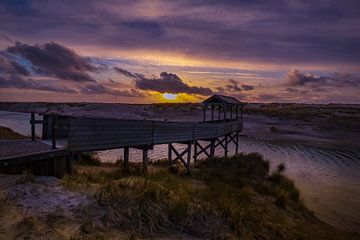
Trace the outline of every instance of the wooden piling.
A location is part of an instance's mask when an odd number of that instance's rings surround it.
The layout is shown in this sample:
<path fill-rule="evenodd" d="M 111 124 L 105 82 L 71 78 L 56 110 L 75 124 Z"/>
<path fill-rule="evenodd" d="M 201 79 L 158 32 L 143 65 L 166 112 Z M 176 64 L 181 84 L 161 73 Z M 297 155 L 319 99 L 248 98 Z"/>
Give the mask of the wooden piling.
<path fill-rule="evenodd" d="M 226 134 L 224 138 L 225 141 L 224 154 L 225 159 L 229 158 L 228 157 L 228 137 Z"/>
<path fill-rule="evenodd" d="M 52 118 L 52 128 L 51 126 L 52 130 L 52 149 L 56 149 L 56 128 L 57 128 L 56 124 L 56 120 L 57 116 L 55 115 L 53 115 Z"/>
<path fill-rule="evenodd" d="M 35 141 L 35 113 L 32 112 L 31 115 L 31 122 L 30 120 L 31 126 L 31 140 L 34 141 Z"/>
<path fill-rule="evenodd" d="M 143 173 L 147 173 L 148 165 L 148 147 L 145 147 L 142 149 L 143 153 Z"/>
<path fill-rule="evenodd" d="M 129 149 L 130 149 L 129 147 L 125 147 L 124 150 L 124 170 L 128 170 L 129 168 Z"/>
<path fill-rule="evenodd" d="M 170 166 L 172 163 L 172 145 L 170 142 L 168 145 L 168 160 Z"/>
<path fill-rule="evenodd" d="M 215 143 L 216 139 L 211 139 L 210 146 L 210 159 L 214 159 L 215 155 Z"/>

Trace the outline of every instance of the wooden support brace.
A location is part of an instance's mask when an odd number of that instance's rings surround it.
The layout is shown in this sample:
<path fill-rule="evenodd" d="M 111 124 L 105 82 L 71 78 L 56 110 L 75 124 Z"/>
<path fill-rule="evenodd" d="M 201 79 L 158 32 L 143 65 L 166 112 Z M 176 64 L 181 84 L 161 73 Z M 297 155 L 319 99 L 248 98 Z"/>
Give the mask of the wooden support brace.
<path fill-rule="evenodd" d="M 191 153 L 191 142 L 190 142 L 188 143 L 187 144 L 187 148 L 180 153 L 179 153 L 171 143 L 169 143 L 168 152 L 168 159 L 170 164 L 177 162 L 179 160 L 186 168 L 189 173 L 190 169 Z M 173 152 L 176 156 L 175 159 L 172 159 L 172 154 Z M 186 161 L 184 158 L 187 153 L 187 156 Z"/>

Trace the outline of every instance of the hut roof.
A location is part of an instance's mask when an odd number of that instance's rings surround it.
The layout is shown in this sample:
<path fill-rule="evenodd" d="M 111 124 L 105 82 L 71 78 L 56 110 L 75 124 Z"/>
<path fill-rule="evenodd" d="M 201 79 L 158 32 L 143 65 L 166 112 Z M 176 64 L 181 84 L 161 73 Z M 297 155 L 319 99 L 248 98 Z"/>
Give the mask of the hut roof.
<path fill-rule="evenodd" d="M 234 105 L 238 104 L 242 104 L 243 103 L 236 98 L 234 97 L 227 96 L 216 94 L 203 101 L 204 104 L 209 104 L 213 103 L 218 104 L 230 104 Z"/>

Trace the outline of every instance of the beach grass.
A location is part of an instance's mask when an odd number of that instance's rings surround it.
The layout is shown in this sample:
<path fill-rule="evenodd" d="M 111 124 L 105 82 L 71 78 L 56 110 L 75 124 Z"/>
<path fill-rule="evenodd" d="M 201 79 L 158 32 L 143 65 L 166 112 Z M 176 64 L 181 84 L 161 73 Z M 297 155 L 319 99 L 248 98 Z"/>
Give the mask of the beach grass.
<path fill-rule="evenodd" d="M 103 220 L 111 227 L 126 232 L 131 236 L 143 238 L 155 238 L 161 236 L 175 236 L 180 233 L 190 237 L 218 239 L 358 239 L 358 235 L 340 231 L 320 221 L 306 208 L 294 183 L 280 172 L 269 173 L 269 163 L 260 155 L 256 153 L 240 154 L 227 159 L 221 158 L 209 159 L 197 162 L 189 174 L 179 171 L 169 171 L 169 167 L 162 161 L 156 161 L 147 175 L 141 175 L 141 165 L 136 163 L 130 163 L 130 171 L 125 172 L 115 166 L 113 171 L 105 172 L 101 170 L 97 173 L 79 172 L 72 176 L 64 177 L 63 184 L 68 187 L 80 187 L 92 185 L 97 186 L 94 196 L 98 204 L 104 208 L 106 212 Z M 96 169 L 101 166 L 91 166 Z"/>

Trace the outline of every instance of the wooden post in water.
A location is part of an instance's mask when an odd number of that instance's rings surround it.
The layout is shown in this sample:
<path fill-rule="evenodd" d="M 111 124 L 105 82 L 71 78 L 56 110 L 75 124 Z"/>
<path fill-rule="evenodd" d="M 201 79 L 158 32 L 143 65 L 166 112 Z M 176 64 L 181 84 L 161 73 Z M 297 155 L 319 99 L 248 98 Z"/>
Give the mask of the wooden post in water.
<path fill-rule="evenodd" d="M 130 149 L 129 147 L 125 147 L 124 150 L 124 169 L 126 172 L 129 168 L 129 149 Z"/>
<path fill-rule="evenodd" d="M 35 114 L 33 111 L 31 114 L 31 122 L 30 120 L 31 126 L 31 140 L 34 141 L 35 141 Z"/>

